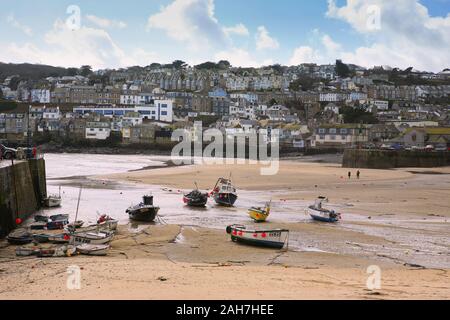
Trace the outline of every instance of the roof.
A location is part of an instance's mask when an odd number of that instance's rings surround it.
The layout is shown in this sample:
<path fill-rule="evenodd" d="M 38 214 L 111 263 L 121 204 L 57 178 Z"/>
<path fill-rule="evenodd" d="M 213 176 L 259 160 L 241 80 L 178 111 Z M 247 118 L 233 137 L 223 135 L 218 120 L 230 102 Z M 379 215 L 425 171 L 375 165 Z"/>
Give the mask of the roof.
<path fill-rule="evenodd" d="M 428 135 L 450 135 L 450 127 L 429 127 L 425 128 L 415 127 L 411 127 L 413 128 L 408 128 L 404 133 L 405 135 L 409 133 L 414 130 L 417 131 L 422 131 L 426 133 Z"/>

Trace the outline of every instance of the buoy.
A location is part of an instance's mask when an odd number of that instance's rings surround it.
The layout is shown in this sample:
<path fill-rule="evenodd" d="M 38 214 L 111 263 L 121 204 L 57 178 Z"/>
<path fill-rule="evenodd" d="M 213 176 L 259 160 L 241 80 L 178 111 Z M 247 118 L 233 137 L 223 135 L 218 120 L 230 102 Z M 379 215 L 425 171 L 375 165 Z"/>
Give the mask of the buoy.
<path fill-rule="evenodd" d="M 17 218 L 15 221 L 17 225 L 20 225 L 22 223 L 22 219 L 21 218 Z"/>

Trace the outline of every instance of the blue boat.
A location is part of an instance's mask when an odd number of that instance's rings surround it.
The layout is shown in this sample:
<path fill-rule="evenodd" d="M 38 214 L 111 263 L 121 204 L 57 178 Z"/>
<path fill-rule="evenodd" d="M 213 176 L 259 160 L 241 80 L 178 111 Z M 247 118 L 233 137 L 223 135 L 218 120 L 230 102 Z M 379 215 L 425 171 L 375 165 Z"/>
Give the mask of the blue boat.
<path fill-rule="evenodd" d="M 212 192 L 215 202 L 219 205 L 229 207 L 233 207 L 238 198 L 237 194 L 236 189 L 233 185 L 231 179 L 219 178 Z"/>
<path fill-rule="evenodd" d="M 341 220 L 341 214 L 334 211 L 335 210 L 330 210 L 323 208 L 323 204 L 324 202 L 328 202 L 328 199 L 324 197 L 319 197 L 316 201 L 314 205 L 308 207 L 307 211 L 312 218 L 313 220 L 321 222 L 330 223 L 335 223 Z"/>

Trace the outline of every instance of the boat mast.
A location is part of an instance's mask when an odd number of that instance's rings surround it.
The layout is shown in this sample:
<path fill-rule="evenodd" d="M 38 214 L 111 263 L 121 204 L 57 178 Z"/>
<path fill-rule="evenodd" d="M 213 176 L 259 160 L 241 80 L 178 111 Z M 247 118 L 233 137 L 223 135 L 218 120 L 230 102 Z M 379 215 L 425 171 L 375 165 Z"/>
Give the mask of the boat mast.
<path fill-rule="evenodd" d="M 77 205 L 76 214 L 74 222 L 78 221 L 77 220 L 79 209 L 80 200 L 81 196 L 82 189 L 82 185 L 80 185 L 79 193 L 78 198 Z"/>

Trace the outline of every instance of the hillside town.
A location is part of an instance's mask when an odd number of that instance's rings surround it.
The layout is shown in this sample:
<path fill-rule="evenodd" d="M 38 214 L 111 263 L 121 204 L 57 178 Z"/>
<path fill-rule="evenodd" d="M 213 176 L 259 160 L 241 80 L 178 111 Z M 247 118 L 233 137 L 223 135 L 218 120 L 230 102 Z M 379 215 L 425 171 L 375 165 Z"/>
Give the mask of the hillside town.
<path fill-rule="evenodd" d="M 149 145 L 170 143 L 173 130 L 180 129 L 194 130 L 194 123 L 202 121 L 203 129 L 216 128 L 231 136 L 255 131 L 269 135 L 272 130 L 279 129 L 281 144 L 300 151 L 307 149 L 325 149 L 342 150 L 346 148 L 427 149 L 447 151 L 450 145 L 450 69 L 437 73 L 423 72 L 410 68 L 404 70 L 383 66 L 368 69 L 339 61 L 329 65 L 305 64 L 289 67 L 278 65 L 256 68 L 234 68 L 226 61 L 190 66 L 179 60 L 166 65 L 154 63 L 146 67 L 131 67 L 126 69 L 93 71 L 90 66 L 65 69 L 68 73 L 42 77 L 29 77 L 18 74 L 0 74 L 0 142 L 18 145 L 51 143 L 87 145 L 99 143 L 104 146 Z"/>

